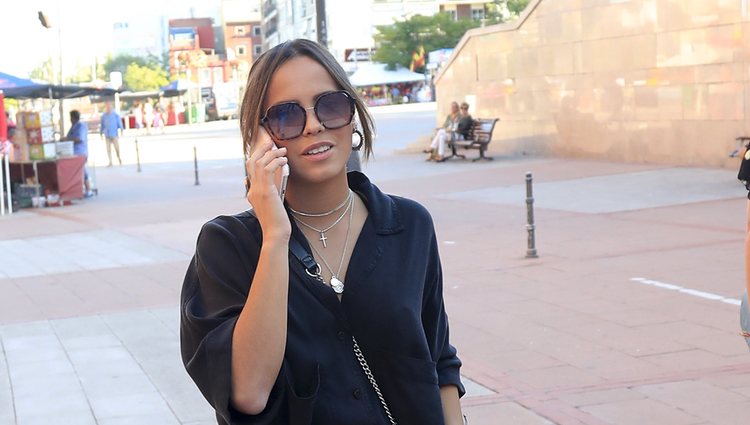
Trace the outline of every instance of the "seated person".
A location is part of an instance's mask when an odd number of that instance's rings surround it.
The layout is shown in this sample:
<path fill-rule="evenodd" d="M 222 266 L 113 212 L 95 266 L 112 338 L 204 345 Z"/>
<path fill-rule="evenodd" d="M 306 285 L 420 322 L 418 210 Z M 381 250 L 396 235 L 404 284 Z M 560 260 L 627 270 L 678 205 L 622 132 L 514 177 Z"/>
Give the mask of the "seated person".
<path fill-rule="evenodd" d="M 432 154 L 437 152 L 436 151 L 441 144 L 438 142 L 439 138 L 445 138 L 447 133 L 448 132 L 455 128 L 460 117 L 459 112 L 459 106 L 457 102 L 453 101 L 451 104 L 451 112 L 447 115 L 442 127 L 438 128 L 436 134 L 433 139 L 429 148 L 424 150 L 423 152 Z"/>
<path fill-rule="evenodd" d="M 458 119 L 449 131 L 441 129 L 433 140 L 431 153 L 427 160 L 432 161 L 441 162 L 445 160 L 445 151 L 449 141 L 458 140 L 464 140 L 469 139 L 471 130 L 473 123 L 473 117 L 468 113 L 469 106 L 467 102 L 462 102 L 460 109 L 460 114 Z"/>

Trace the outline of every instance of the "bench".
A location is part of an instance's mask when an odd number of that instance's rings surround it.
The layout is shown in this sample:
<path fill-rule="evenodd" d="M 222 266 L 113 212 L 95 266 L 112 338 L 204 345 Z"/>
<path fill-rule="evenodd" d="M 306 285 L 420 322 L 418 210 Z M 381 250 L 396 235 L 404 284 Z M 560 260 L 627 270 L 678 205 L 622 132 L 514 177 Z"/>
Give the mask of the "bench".
<path fill-rule="evenodd" d="M 494 119 L 478 119 L 474 120 L 468 139 L 460 140 L 451 140 L 448 144 L 451 149 L 452 153 L 447 159 L 455 157 L 466 159 L 466 155 L 460 154 L 456 150 L 460 148 L 467 149 L 479 149 L 479 157 L 473 159 L 472 163 L 481 160 L 492 160 L 492 157 L 484 156 L 487 148 L 492 139 L 492 135 L 495 125 L 499 119 Z"/>

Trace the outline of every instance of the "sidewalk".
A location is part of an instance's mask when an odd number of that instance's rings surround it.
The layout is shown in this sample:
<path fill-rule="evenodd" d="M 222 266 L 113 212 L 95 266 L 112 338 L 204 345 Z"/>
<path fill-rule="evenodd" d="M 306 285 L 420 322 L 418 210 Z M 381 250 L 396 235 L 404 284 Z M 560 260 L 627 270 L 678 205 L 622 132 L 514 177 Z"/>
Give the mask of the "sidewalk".
<path fill-rule="evenodd" d="M 750 354 L 739 335 L 736 300 L 741 296 L 744 271 L 742 261 L 746 200 L 733 170 L 693 169 L 542 158 L 497 158 L 492 162 L 424 163 L 421 154 L 397 153 L 366 165 L 366 172 L 384 191 L 414 198 L 428 207 L 435 220 L 443 261 L 445 293 L 453 343 L 458 347 L 470 391 L 462 402 L 471 424 L 659 424 L 747 424 L 750 413 Z M 190 162 L 154 163 L 138 175 L 132 166 L 97 170 L 101 196 L 70 207 L 29 210 L 0 219 L 0 408 L 0 424 L 211 424 L 212 412 L 183 370 L 178 351 L 178 299 L 182 278 L 201 224 L 216 215 L 246 208 L 236 177 L 241 174 L 242 161 L 218 158 L 201 164 L 201 186 L 193 186 Z M 538 259 L 526 258 L 524 172 L 534 172 Z"/>

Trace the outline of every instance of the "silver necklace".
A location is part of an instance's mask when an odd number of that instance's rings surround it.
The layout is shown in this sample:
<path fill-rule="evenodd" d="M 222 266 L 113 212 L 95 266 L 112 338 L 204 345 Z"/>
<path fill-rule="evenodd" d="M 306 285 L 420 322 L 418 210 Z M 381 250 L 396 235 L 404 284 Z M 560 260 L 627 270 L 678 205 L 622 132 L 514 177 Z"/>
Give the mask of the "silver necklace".
<path fill-rule="evenodd" d="M 348 246 L 351 225 L 353 217 L 353 208 L 350 203 L 349 213 L 349 217 L 345 239 L 345 242 L 336 274 L 322 255 L 311 244 L 310 246 L 318 257 L 322 260 L 324 264 L 331 274 L 331 278 L 328 284 L 334 291 L 337 294 L 342 294 L 344 291 L 344 282 L 339 279 L 339 277 Z M 323 281 L 322 277 L 319 278 Z"/>
<path fill-rule="evenodd" d="M 352 191 L 348 188 L 348 194 L 343 202 L 333 209 L 323 213 L 309 213 L 298 211 L 288 206 L 289 210 L 295 214 L 300 216 L 307 217 L 324 217 L 329 215 L 337 211 L 343 207 L 343 206 L 349 202 L 352 196 Z"/>
<path fill-rule="evenodd" d="M 348 210 L 352 208 L 353 202 L 352 192 L 350 190 L 349 194 L 347 207 L 343 210 L 342 214 L 330 225 L 324 229 L 319 229 L 303 221 L 295 216 L 295 220 L 300 224 L 310 229 L 319 233 L 320 237 L 319 239 L 323 245 L 324 248 L 327 248 L 327 238 L 325 234 L 338 224 L 346 215 Z"/>

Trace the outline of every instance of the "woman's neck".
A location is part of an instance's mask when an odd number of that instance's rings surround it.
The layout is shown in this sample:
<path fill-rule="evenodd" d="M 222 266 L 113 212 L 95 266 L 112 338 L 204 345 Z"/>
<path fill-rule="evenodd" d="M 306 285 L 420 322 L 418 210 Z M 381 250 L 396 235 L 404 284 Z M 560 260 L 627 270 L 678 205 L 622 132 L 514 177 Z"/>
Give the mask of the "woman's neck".
<path fill-rule="evenodd" d="M 286 200 L 289 206 L 297 211 L 314 214 L 321 213 L 333 210 L 338 206 L 347 198 L 349 189 L 346 175 L 345 173 L 340 176 L 325 182 L 317 182 L 313 183 L 296 181 L 290 180 L 286 196 Z M 328 220 L 325 216 L 320 218 L 324 220 Z"/>

